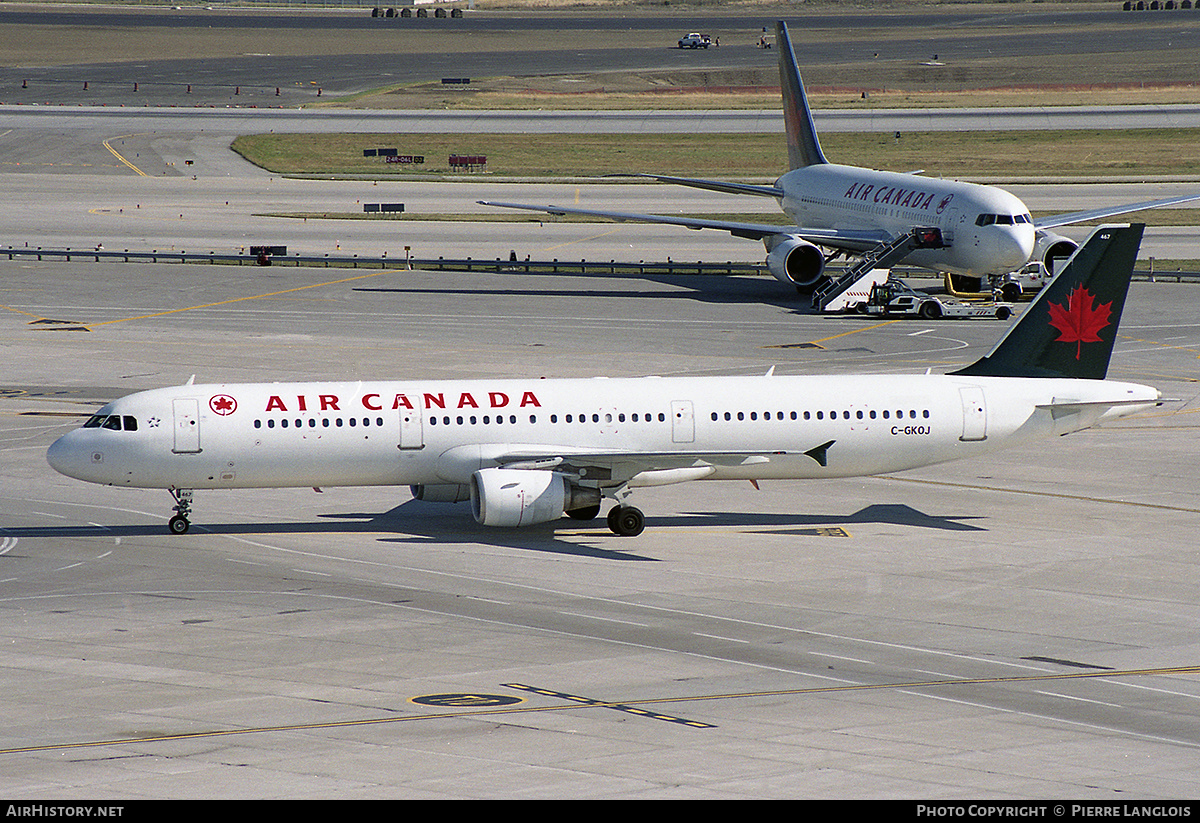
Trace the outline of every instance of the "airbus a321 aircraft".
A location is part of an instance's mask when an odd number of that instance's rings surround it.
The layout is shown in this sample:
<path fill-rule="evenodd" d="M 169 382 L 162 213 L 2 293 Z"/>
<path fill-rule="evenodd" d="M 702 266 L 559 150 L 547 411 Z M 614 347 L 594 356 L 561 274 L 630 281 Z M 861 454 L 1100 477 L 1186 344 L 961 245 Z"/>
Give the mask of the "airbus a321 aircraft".
<path fill-rule="evenodd" d="M 777 27 L 784 118 L 790 170 L 769 186 L 645 174 L 637 176 L 719 192 L 775 197 L 794 227 L 657 215 L 487 201 L 481 204 L 561 214 L 591 215 L 618 221 L 672 224 L 694 229 L 710 228 L 730 231 L 733 235 L 762 241 L 768 253 L 766 264 L 772 276 L 804 293 L 814 292 L 827 281 L 826 263 L 839 254 L 861 256 L 866 270 L 903 264 L 976 277 L 1014 272 L 1032 259 L 1043 261 L 1051 272 L 1077 248 L 1076 242 L 1049 230 L 1057 227 L 1200 199 L 1200 193 L 1033 220 L 1026 205 L 1013 194 L 995 187 L 829 163 L 822 152 L 785 23 L 779 21 Z"/>
<path fill-rule="evenodd" d="M 1141 225 L 1098 228 L 989 355 L 952 374 L 552 379 L 185 385 L 136 393 L 105 405 L 81 427 L 62 436 L 48 449 L 48 463 L 65 475 L 94 483 L 169 490 L 177 501 L 169 529 L 178 535 L 188 531 L 193 489 L 410 485 L 417 499 L 454 502 L 470 499 L 475 520 L 486 526 L 521 526 L 570 517 L 589 520 L 599 513 L 603 497 L 615 500 L 607 523 L 617 535 L 637 535 L 644 527 L 643 513 L 629 503 L 633 489 L 698 480 L 805 479 L 872 475 L 926 466 L 1074 431 L 1153 407 L 1161 397 L 1154 387 L 1104 380 L 1142 232 Z"/>

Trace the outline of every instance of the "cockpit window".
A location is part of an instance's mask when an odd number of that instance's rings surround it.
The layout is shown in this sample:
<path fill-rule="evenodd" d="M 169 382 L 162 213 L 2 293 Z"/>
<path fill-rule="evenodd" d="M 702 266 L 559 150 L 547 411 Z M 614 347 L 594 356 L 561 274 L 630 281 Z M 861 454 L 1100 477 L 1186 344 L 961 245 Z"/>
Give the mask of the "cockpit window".
<path fill-rule="evenodd" d="M 103 428 L 116 431 L 138 431 L 138 426 L 136 417 L 129 415 L 94 415 L 85 422 L 83 428 Z"/>
<path fill-rule="evenodd" d="M 980 214 L 975 221 L 977 226 L 987 226 L 995 224 L 1002 225 L 1016 225 L 1032 223 L 1031 215 L 1025 214 L 1014 215 L 1000 214 Z"/>

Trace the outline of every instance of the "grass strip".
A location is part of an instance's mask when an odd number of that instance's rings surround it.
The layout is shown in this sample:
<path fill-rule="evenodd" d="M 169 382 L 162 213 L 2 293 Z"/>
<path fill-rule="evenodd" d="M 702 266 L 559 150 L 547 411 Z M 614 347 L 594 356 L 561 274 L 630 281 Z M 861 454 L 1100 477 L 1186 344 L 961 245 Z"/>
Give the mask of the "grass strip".
<path fill-rule="evenodd" d="M 461 179 L 469 173 L 450 171 L 450 154 L 486 155 L 486 174 L 470 173 L 472 179 L 489 175 L 540 178 L 595 176 L 636 171 L 742 180 L 776 177 L 787 169 L 782 134 L 468 134 L 261 134 L 236 138 L 232 148 L 251 162 L 275 173 L 294 175 L 369 175 L 381 178 L 438 175 Z M 973 178 L 1179 176 L 1200 178 L 1200 129 L 1134 129 L 1097 131 L 907 132 L 901 135 L 829 133 L 821 138 L 825 153 L 834 163 L 906 171 L 921 169 L 928 177 Z M 402 155 L 422 156 L 423 164 L 388 163 L 381 157 L 363 157 L 364 149 L 394 148 Z"/>

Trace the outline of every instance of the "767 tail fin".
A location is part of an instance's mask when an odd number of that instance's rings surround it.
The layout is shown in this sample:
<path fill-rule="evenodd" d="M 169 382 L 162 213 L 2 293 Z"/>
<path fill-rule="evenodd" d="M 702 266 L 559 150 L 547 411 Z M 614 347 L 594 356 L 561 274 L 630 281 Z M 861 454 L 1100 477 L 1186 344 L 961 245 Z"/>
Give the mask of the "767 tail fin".
<path fill-rule="evenodd" d="M 1097 228 L 988 355 L 953 374 L 975 376 L 1105 378 L 1145 224 L 1127 225 L 1107 225 Z"/>
<path fill-rule="evenodd" d="M 811 113 L 786 26 L 782 20 L 776 23 L 776 39 L 779 52 L 779 65 L 790 170 L 808 166 L 827 163 L 820 146 Z"/>

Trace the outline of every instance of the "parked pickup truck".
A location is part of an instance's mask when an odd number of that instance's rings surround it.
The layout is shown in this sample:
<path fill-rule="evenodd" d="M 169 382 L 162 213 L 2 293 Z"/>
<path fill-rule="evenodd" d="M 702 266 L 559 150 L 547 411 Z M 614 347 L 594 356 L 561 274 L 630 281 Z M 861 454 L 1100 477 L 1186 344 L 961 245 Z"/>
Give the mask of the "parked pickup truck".
<path fill-rule="evenodd" d="M 697 33 L 690 33 L 682 37 L 678 42 L 679 49 L 688 48 L 703 48 L 707 49 L 711 43 L 709 35 L 704 35 Z"/>

